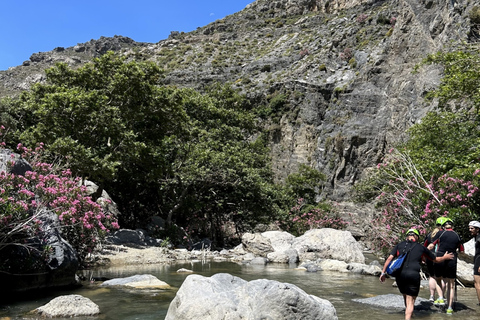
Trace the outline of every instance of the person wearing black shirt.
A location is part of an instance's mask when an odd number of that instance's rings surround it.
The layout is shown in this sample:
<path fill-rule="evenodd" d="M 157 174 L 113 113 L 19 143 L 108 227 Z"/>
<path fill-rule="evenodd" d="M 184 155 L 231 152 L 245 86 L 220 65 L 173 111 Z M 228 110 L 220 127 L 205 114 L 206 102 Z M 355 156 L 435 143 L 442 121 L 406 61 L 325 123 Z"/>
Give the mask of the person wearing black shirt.
<path fill-rule="evenodd" d="M 434 244 L 428 245 L 431 250 L 435 244 L 437 247 L 436 256 L 442 256 L 446 251 L 454 253 L 455 257 L 451 260 L 438 263 L 434 265 L 436 279 L 439 287 L 443 278 L 445 285 L 445 293 L 440 287 L 439 298 L 433 303 L 437 305 L 445 305 L 445 302 L 443 298 L 448 296 L 448 303 L 447 314 L 453 314 L 453 305 L 455 294 L 455 286 L 457 266 L 457 250 L 460 252 L 464 252 L 463 243 L 460 237 L 453 229 L 453 222 L 450 218 L 446 218 L 443 226 L 443 230 L 438 232 L 432 240 Z"/>
<path fill-rule="evenodd" d="M 396 279 L 398 287 L 404 298 L 405 310 L 405 319 L 410 320 L 413 313 L 416 298 L 419 292 L 421 277 L 420 279 L 421 260 L 425 257 L 436 262 L 440 262 L 449 259 L 453 259 L 454 255 L 447 252 L 441 257 L 436 257 L 434 253 L 427 248 L 420 244 L 418 244 L 419 234 L 418 230 L 412 228 L 408 230 L 406 240 L 399 243 L 392 249 L 389 256 L 385 262 L 382 272 L 380 276 L 380 281 L 383 283 L 386 277 L 385 271 L 392 260 L 403 252 L 409 252 L 403 264 L 400 274 Z"/>

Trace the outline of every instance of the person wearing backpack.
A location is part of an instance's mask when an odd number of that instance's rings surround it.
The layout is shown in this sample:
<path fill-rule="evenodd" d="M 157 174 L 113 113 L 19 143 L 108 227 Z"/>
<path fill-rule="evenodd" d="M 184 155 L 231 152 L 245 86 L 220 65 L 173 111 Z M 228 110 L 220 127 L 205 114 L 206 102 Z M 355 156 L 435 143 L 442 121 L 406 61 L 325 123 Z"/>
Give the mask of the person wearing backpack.
<path fill-rule="evenodd" d="M 463 243 L 461 238 L 453 229 L 453 222 L 451 218 L 446 218 L 442 226 L 443 230 L 439 231 L 432 239 L 433 243 L 429 245 L 429 249 L 433 249 L 435 245 L 437 246 L 436 255 L 441 256 L 446 252 L 450 252 L 454 254 L 454 259 L 448 261 L 436 262 L 434 266 L 437 283 L 440 286 L 442 279 L 445 283 L 445 291 L 440 287 L 439 298 L 433 303 L 436 305 L 441 306 L 445 305 L 445 301 L 444 297 L 448 297 L 447 301 L 448 303 L 447 314 L 453 314 L 453 305 L 455 294 L 455 286 L 457 266 L 457 250 L 460 252 L 464 252 Z"/>
<path fill-rule="evenodd" d="M 453 259 L 454 255 L 451 253 L 445 252 L 444 256 L 437 256 L 430 250 L 422 245 L 418 244 L 419 234 L 418 230 L 412 228 L 407 231 L 405 240 L 397 244 L 391 251 L 383 267 L 380 277 L 381 283 L 385 282 L 387 268 L 392 260 L 403 253 L 407 253 L 401 269 L 396 278 L 397 285 L 404 298 L 405 312 L 405 319 L 410 320 L 414 310 L 415 300 L 418 295 L 420 288 L 421 276 L 420 278 L 421 260 L 425 257 L 436 262 L 440 262 L 446 260 Z"/>

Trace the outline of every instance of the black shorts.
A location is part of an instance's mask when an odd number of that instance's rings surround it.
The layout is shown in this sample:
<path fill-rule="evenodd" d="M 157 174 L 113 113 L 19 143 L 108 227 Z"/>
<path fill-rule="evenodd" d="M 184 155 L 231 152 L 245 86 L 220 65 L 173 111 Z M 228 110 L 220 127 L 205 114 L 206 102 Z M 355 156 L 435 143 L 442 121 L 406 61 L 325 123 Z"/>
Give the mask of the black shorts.
<path fill-rule="evenodd" d="M 435 276 L 434 267 L 434 262 L 430 260 L 426 260 L 426 264 L 429 277 L 433 277 Z"/>
<path fill-rule="evenodd" d="M 419 293 L 421 280 L 418 272 L 403 272 L 403 270 L 399 277 L 396 278 L 397 285 L 400 292 L 403 294 L 411 296 L 417 297 Z"/>
<path fill-rule="evenodd" d="M 479 275 L 480 277 L 479 267 L 480 269 L 480 257 L 477 257 L 476 261 L 475 259 L 474 268 L 474 275 Z"/>
<path fill-rule="evenodd" d="M 452 260 L 446 260 L 439 263 L 435 263 L 434 266 L 434 274 L 438 277 L 453 279 L 457 278 L 456 277 L 457 265 L 457 261 L 455 258 Z"/>

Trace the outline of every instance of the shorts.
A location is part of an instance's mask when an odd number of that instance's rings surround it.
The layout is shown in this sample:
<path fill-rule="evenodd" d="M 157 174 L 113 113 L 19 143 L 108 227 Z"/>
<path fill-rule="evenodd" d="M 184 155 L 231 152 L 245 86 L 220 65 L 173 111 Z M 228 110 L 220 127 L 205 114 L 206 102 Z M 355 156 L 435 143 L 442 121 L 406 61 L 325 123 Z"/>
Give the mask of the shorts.
<path fill-rule="evenodd" d="M 429 277 L 433 277 L 435 276 L 434 267 L 434 262 L 430 260 L 427 260 L 426 263 L 426 265 Z"/>
<path fill-rule="evenodd" d="M 439 263 L 435 263 L 434 266 L 434 274 L 438 277 L 453 279 L 457 278 L 456 277 L 457 265 L 457 261 L 455 258 L 452 260 L 446 260 Z"/>
<path fill-rule="evenodd" d="M 399 277 L 396 278 L 397 285 L 400 292 L 403 294 L 415 297 L 417 297 L 419 293 L 421 280 L 418 272 L 414 272 L 410 273 L 402 272 Z"/>
<path fill-rule="evenodd" d="M 479 267 L 480 269 L 480 257 L 477 257 L 476 261 L 475 259 L 474 268 L 474 275 L 480 276 Z"/>

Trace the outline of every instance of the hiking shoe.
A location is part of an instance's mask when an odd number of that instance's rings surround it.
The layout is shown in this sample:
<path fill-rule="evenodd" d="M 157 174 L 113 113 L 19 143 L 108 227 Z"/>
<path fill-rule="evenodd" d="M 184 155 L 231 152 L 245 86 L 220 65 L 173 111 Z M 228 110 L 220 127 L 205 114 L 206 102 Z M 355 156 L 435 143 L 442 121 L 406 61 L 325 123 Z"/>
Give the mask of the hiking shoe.
<path fill-rule="evenodd" d="M 438 299 L 434 301 L 434 305 L 438 305 L 442 306 L 445 305 L 444 299 L 442 298 L 438 298 Z"/>
<path fill-rule="evenodd" d="M 430 296 L 429 301 L 434 302 L 435 300 L 434 296 Z"/>
<path fill-rule="evenodd" d="M 453 314 L 453 312 L 454 312 L 452 308 L 448 308 L 446 312 L 448 314 Z"/>

